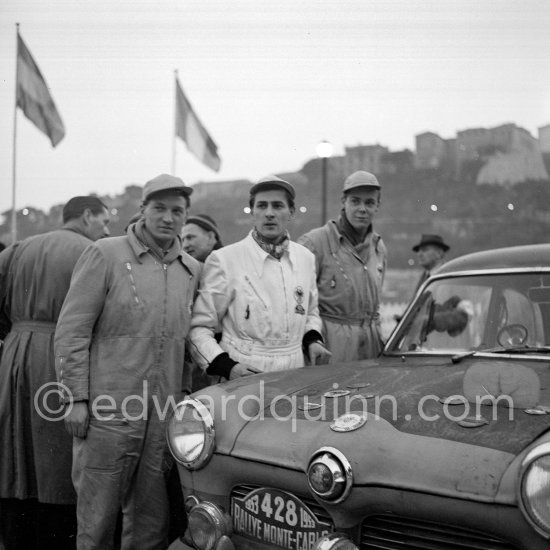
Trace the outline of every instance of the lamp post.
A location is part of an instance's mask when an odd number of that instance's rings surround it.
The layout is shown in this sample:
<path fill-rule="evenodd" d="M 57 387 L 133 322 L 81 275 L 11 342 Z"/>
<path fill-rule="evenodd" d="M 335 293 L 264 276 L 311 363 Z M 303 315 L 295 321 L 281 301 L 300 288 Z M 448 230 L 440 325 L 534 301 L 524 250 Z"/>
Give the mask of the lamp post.
<path fill-rule="evenodd" d="M 322 159 L 322 194 L 321 225 L 325 224 L 327 220 L 327 168 L 328 160 L 332 155 L 333 151 L 333 147 L 331 143 L 323 139 L 316 147 L 317 156 Z"/>

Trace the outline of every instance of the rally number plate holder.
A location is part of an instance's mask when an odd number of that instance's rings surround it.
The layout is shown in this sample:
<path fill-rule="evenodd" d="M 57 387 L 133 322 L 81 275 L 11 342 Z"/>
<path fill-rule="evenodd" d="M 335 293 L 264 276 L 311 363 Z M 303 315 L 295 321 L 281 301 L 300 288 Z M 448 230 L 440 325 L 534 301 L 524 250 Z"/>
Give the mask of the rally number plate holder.
<path fill-rule="evenodd" d="M 331 524 L 319 521 L 312 511 L 302 501 L 291 494 L 277 489 L 269 488 L 260 488 L 252 491 L 243 498 L 233 497 L 231 503 L 233 526 L 233 530 L 235 534 L 260 541 L 265 544 L 289 550 L 311 550 L 317 540 L 333 530 Z"/>

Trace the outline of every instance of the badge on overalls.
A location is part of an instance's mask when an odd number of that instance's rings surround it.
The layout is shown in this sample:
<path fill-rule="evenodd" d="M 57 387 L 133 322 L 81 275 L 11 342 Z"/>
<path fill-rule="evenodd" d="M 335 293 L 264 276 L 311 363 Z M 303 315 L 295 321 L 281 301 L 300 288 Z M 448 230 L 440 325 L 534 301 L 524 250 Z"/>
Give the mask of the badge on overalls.
<path fill-rule="evenodd" d="M 297 303 L 296 307 L 295 308 L 295 312 L 298 314 L 304 315 L 305 314 L 305 310 L 303 306 L 301 305 L 304 299 L 304 292 L 302 288 L 303 287 L 297 286 L 294 292 L 294 297 Z"/>

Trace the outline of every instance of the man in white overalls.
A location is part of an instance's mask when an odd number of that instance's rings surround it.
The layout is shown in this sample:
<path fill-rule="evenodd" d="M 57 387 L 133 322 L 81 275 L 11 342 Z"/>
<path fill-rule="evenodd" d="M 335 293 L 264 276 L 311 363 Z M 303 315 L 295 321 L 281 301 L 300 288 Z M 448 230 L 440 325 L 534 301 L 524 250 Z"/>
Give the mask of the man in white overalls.
<path fill-rule="evenodd" d="M 212 252 L 205 262 L 199 293 L 194 306 L 190 332 L 191 352 L 198 363 L 209 374 L 231 379 L 256 373 L 298 368 L 305 365 L 304 355 L 312 365 L 327 363 L 330 357 L 321 337 L 322 322 L 319 315 L 314 256 L 309 250 L 289 239 L 287 227 L 295 212 L 295 190 L 288 182 L 270 175 L 251 187 L 249 201 L 254 227 L 244 240 Z M 217 342 L 214 336 L 221 328 L 222 340 Z"/>

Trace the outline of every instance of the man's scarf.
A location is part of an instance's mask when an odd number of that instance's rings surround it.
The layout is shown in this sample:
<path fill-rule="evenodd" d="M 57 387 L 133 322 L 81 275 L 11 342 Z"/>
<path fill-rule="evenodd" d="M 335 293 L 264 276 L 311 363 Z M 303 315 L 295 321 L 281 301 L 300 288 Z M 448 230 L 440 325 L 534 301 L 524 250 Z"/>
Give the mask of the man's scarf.
<path fill-rule="evenodd" d="M 252 236 L 256 243 L 266 252 L 278 260 L 282 257 L 285 251 L 288 251 L 289 245 L 289 236 L 288 232 L 286 232 L 273 241 L 269 241 L 262 236 L 256 229 L 253 229 Z"/>
<path fill-rule="evenodd" d="M 339 231 L 352 245 L 354 247 L 358 246 L 364 242 L 367 235 L 372 229 L 372 223 L 367 228 L 359 230 L 355 229 L 349 221 L 345 213 L 344 209 L 342 209 L 339 217 L 336 223 Z"/>

